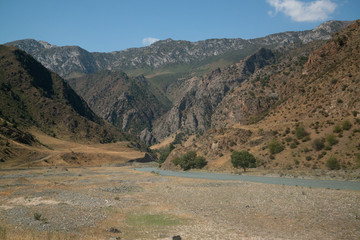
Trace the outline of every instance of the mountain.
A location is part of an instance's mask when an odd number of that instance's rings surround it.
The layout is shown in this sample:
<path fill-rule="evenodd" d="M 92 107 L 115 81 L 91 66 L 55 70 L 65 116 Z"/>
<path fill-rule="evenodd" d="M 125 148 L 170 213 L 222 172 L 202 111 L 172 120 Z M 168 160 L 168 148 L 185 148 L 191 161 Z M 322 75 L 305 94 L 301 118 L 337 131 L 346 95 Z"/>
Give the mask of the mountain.
<path fill-rule="evenodd" d="M 94 111 L 97 114 L 114 125 L 136 136 L 143 132 L 141 135 L 141 140 L 150 144 L 154 143 L 154 139 L 148 139 L 146 132 L 152 130 L 152 122 L 156 119 L 165 114 L 171 105 L 170 101 L 164 96 L 161 97 L 161 92 L 158 92 L 158 95 L 153 94 L 157 90 L 152 88 L 143 76 L 140 76 L 135 78 L 129 77 L 123 72 L 105 71 L 100 71 L 102 72 L 87 75 L 79 78 L 68 79 L 68 83 L 80 94 Z"/>
<path fill-rule="evenodd" d="M 261 38 L 247 40 L 241 39 L 211 39 L 197 42 L 166 40 L 159 41 L 147 47 L 130 49 L 108 53 L 91 53 L 77 46 L 58 47 L 45 42 L 29 39 L 12 42 L 7 44 L 18 47 L 26 51 L 48 68 L 67 78 L 70 84 L 87 102 L 94 112 L 115 125 L 139 137 L 149 143 L 159 140 L 181 128 L 190 132 L 207 130 L 211 124 L 213 112 L 229 90 L 232 90 L 250 75 L 245 71 L 250 72 L 261 66 L 257 66 L 256 59 L 247 59 L 244 63 L 243 59 L 252 54 L 253 58 L 259 55 L 258 49 L 262 49 L 263 53 L 270 51 L 263 49 L 278 49 L 295 48 L 300 45 L 319 40 L 327 40 L 333 34 L 346 26 L 351 22 L 329 21 L 312 30 L 297 32 L 289 32 L 274 34 Z M 202 79 L 203 74 L 207 73 L 209 78 L 228 75 L 235 71 L 234 76 L 219 84 L 214 79 L 208 87 L 202 88 L 207 84 L 200 81 L 211 81 Z M 237 70 L 226 69 L 228 65 L 233 64 L 240 61 L 249 66 L 231 66 Z M 217 92 L 217 96 L 208 96 L 208 92 Z M 217 73 L 220 68 L 224 72 Z M 264 111 L 262 106 L 258 112 Z M 126 76 L 120 72 L 127 72 Z"/>
<path fill-rule="evenodd" d="M 34 128 L 53 136 L 56 136 L 63 139 L 69 139 L 78 141 L 107 142 L 122 138 L 122 134 L 112 126 L 99 117 L 91 110 L 83 99 L 77 95 L 73 89 L 59 76 L 44 67 L 32 57 L 23 51 L 11 46 L 0 45 L 0 116 L 4 124 L 8 125 L 10 122 L 20 130 L 25 132 Z"/>
<path fill-rule="evenodd" d="M 230 66 L 222 69 L 215 70 L 201 78 L 200 81 L 191 88 L 174 107 L 157 122 L 153 131 L 153 135 L 158 139 L 164 139 L 167 135 L 175 133 L 179 130 L 186 133 L 203 132 L 211 127 L 211 118 L 218 106 L 226 95 L 240 85 L 254 73 L 258 69 L 275 62 L 275 56 L 271 50 L 261 48 L 255 53 L 239 63 Z"/>
<path fill-rule="evenodd" d="M 275 34 L 260 38 L 247 40 L 241 39 L 211 39 L 197 42 L 181 41 L 177 41 L 170 39 L 159 41 L 147 47 L 127 49 L 123 51 L 118 51 L 107 53 L 91 53 L 77 46 L 72 46 L 58 47 L 42 41 L 38 41 L 31 39 L 21 40 L 8 43 L 6 44 L 15 46 L 27 52 L 49 69 L 66 78 L 83 74 L 93 73 L 103 70 L 119 70 L 136 75 L 152 73 L 154 69 L 157 69 L 171 65 L 183 64 L 178 71 L 189 72 L 193 72 L 195 66 L 199 72 L 202 66 L 209 65 L 213 62 L 217 62 L 225 59 L 227 63 L 233 63 L 245 57 L 259 48 L 264 47 L 270 48 L 297 43 L 306 43 L 317 40 L 325 40 L 330 39 L 332 35 L 347 26 L 351 22 L 337 21 L 329 21 L 312 30 L 297 32 L 288 32 Z M 209 70 L 206 66 L 205 70 Z"/>
<path fill-rule="evenodd" d="M 267 169 L 314 169 L 312 170 L 330 168 L 328 163 L 330 159 L 337 163 L 336 169 L 341 168 L 346 169 L 348 174 L 360 166 L 360 119 L 360 91 L 358 87 L 360 76 L 360 19 L 339 33 L 334 34 L 331 40 L 324 43 L 318 42 L 303 45 L 298 48 L 280 52 L 272 52 L 276 57 L 275 61 L 256 68 L 251 75 L 227 93 L 213 111 L 209 128 L 201 134 L 185 134 L 181 145 L 174 150 L 163 165 L 164 168 L 174 168 L 172 161 L 175 157 L 190 151 L 195 151 L 206 158 L 209 162 L 207 168 L 214 170 L 231 170 L 230 154 L 234 151 L 248 150 L 257 157 L 258 166 Z M 217 82 L 221 82 L 231 79 L 229 73 L 220 78 L 222 70 L 209 76 L 214 77 L 218 76 Z M 278 146 L 277 151 L 272 151 L 270 146 Z M 184 112 L 190 111 L 191 107 L 183 109 Z M 353 173 L 358 177 L 358 171 Z"/>

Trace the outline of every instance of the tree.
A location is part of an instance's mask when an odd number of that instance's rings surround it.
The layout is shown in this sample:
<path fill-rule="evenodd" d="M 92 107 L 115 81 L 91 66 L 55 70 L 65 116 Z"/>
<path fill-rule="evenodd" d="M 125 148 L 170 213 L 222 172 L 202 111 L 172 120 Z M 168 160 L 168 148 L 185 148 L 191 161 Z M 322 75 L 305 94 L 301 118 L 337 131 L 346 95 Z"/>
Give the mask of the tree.
<path fill-rule="evenodd" d="M 251 168 L 256 166 L 256 160 L 254 156 L 250 153 L 247 151 L 243 151 L 237 152 L 239 151 L 233 151 L 231 155 L 231 162 L 235 168 L 239 168 L 240 167 L 244 169 L 244 172 L 246 172 L 246 168 Z"/>
<path fill-rule="evenodd" d="M 205 157 L 199 156 L 196 155 L 198 154 L 194 151 L 190 151 L 185 154 L 179 157 L 176 157 L 173 161 L 173 162 L 175 165 L 179 165 L 184 171 L 191 169 L 196 168 L 200 169 L 207 165 L 207 161 L 206 161 Z"/>

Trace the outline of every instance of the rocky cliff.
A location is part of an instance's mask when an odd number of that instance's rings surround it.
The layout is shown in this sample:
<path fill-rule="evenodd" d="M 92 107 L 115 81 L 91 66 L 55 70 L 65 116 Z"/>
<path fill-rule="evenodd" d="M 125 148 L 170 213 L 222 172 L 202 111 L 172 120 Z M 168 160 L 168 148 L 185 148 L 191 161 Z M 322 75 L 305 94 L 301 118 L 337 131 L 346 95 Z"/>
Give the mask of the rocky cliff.
<path fill-rule="evenodd" d="M 217 106 L 211 120 L 211 127 L 201 135 L 187 135 L 181 145 L 177 147 L 169 156 L 163 166 L 167 168 L 173 168 L 172 158 L 190 151 L 195 151 L 206 158 L 208 162 L 207 168 L 213 170 L 228 170 L 232 168 L 230 157 L 232 152 L 246 150 L 252 153 L 257 159 L 258 168 L 283 170 L 304 169 L 318 173 L 326 169 L 345 169 L 358 179 L 360 162 L 360 129 L 360 93 L 358 88 L 360 76 L 359 58 L 360 52 L 360 21 L 356 21 L 344 30 L 335 34 L 331 40 L 324 43 L 312 43 L 284 52 L 275 52 L 276 62 L 256 69 L 253 74 L 234 89 L 229 92 Z M 336 161 L 336 168 L 329 166 L 329 160 Z M 273 145 L 279 147 L 277 151 L 271 151 Z"/>
<path fill-rule="evenodd" d="M 170 105 L 160 101 L 153 93 L 155 90 L 151 91 L 151 87 L 144 77 L 140 76 L 135 78 L 128 77 L 125 73 L 121 72 L 103 71 L 98 73 L 90 74 L 80 78 L 68 79 L 69 84 L 81 95 L 95 112 L 97 114 L 114 125 L 134 135 L 138 135 L 145 129 L 152 130 L 152 122 L 161 116 L 168 110 Z M 147 139 L 145 130 L 141 136 L 141 140 L 149 144 L 153 143 L 154 139 Z"/>
<path fill-rule="evenodd" d="M 202 132 L 208 129 L 211 125 L 211 118 L 219 105 L 227 94 L 238 87 L 258 69 L 275 62 L 275 57 L 272 51 L 267 49 L 262 48 L 241 62 L 222 69 L 218 69 L 206 75 L 190 90 L 184 96 L 171 110 L 155 123 L 153 134 L 156 138 L 161 139 L 168 135 L 176 132 L 181 129 L 182 132 L 193 133 L 197 131 Z"/>

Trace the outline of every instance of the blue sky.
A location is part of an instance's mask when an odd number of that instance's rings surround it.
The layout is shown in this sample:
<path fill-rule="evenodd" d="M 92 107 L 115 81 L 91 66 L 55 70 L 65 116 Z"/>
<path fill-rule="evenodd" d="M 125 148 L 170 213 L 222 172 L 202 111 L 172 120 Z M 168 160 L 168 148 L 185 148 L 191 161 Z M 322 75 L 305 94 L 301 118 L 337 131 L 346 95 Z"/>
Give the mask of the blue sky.
<path fill-rule="evenodd" d="M 212 38 L 242 38 L 247 39 L 265 36 L 269 34 L 286 31 L 294 31 L 312 29 L 327 20 L 353 20 L 360 19 L 360 0 L 354 0 L 99 0 L 0 0 L 0 43 L 29 38 L 46 41 L 59 46 L 70 45 L 77 45 L 89 51 L 107 52 L 121 50 L 133 47 L 140 47 L 159 39 L 171 38 L 177 40 L 197 41 Z"/>

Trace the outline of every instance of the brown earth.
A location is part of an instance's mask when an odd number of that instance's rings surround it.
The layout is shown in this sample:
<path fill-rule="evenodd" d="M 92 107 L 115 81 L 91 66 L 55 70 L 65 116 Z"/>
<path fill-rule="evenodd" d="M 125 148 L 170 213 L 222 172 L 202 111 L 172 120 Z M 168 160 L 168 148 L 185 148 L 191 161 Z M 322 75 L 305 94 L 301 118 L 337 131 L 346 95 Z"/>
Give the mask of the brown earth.
<path fill-rule="evenodd" d="M 152 173 L 138 172 L 128 167 L 103 167 L 57 168 L 53 167 L 21 170 L 1 171 L 0 184 L 0 239 L 169 239 L 178 234 L 184 239 L 357 239 L 360 234 L 360 192 L 339 190 L 305 188 L 234 181 L 216 181 L 165 177 Z"/>
<path fill-rule="evenodd" d="M 126 164 L 128 161 L 145 157 L 145 153 L 138 151 L 140 150 L 128 142 L 119 142 L 106 144 L 94 143 L 78 143 L 71 141 L 63 140 L 49 136 L 41 132 L 32 129 L 31 133 L 38 142 L 31 145 L 19 143 L 19 142 L 9 139 L 7 141 L 7 146 L 2 146 L 6 149 L 2 152 L 6 152 L 11 158 L 6 158 L 6 153 L 1 163 L 0 161 L 0 169 L 32 167 L 61 166 L 101 166 L 109 164 Z"/>

